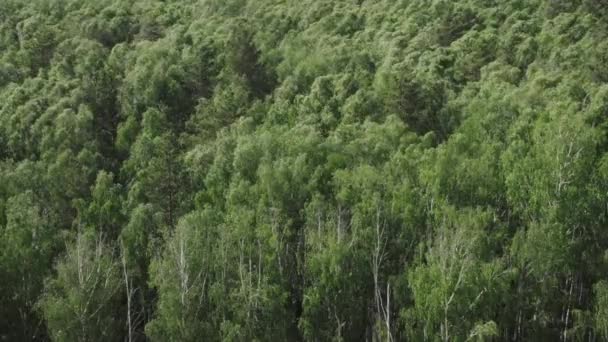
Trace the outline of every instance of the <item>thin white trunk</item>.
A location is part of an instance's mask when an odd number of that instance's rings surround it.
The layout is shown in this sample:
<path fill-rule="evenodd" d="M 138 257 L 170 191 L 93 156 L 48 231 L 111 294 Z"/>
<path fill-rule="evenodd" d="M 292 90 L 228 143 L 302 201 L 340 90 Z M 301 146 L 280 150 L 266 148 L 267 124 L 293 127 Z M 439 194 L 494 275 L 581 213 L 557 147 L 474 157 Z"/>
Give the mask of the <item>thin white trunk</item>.
<path fill-rule="evenodd" d="M 124 247 L 123 245 L 122 252 L 122 260 L 123 272 L 125 287 L 127 298 L 127 316 L 128 338 L 128 342 L 132 342 L 133 338 L 133 332 L 131 316 L 132 289 L 130 283 L 128 276 L 127 266 Z"/>
<path fill-rule="evenodd" d="M 386 324 L 387 332 L 388 336 L 387 337 L 389 342 L 392 342 L 393 340 L 390 323 L 390 285 L 387 281 L 387 294 L 386 299 L 387 303 L 386 308 Z"/>

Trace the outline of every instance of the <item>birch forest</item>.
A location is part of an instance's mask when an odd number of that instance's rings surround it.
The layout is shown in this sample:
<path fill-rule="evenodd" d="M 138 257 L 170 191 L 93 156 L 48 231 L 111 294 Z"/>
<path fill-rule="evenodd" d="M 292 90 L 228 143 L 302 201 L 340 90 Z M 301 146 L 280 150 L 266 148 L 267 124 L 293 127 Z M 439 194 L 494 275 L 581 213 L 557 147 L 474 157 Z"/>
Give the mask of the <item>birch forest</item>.
<path fill-rule="evenodd" d="M 65 342 L 313 341 L 438 341 L 608 341 L 608 0 L 0 0 L 0 342 L 55 341 Z"/>

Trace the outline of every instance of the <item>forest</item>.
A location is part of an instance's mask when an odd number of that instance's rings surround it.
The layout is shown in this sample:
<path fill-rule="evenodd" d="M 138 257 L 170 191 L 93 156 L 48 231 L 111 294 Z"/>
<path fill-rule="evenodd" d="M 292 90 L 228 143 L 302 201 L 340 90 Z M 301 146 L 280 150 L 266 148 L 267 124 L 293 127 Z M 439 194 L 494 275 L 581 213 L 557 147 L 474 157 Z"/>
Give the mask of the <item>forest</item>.
<path fill-rule="evenodd" d="M 187 341 L 608 341 L 608 0 L 0 0 L 0 341 Z"/>

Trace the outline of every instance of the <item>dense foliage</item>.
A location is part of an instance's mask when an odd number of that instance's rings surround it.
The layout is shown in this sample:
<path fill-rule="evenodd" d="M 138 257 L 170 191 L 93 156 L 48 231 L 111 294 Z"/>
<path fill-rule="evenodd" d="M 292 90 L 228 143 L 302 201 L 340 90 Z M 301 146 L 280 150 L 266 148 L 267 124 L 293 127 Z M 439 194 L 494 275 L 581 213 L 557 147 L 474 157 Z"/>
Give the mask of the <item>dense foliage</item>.
<path fill-rule="evenodd" d="M 52 340 L 57 341 L 452 341 L 608 340 L 608 0 L 137 0 L 1 0 L 0 13 L 0 341 Z"/>

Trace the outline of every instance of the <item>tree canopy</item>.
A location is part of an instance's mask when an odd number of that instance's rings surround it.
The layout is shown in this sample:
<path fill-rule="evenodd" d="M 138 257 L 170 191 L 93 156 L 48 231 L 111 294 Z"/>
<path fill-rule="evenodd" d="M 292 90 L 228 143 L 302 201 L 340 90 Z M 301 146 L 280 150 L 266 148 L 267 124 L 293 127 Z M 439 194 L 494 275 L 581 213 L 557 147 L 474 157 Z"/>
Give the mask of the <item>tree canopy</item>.
<path fill-rule="evenodd" d="M 608 340 L 608 2 L 604 0 L 299 0 L 1 0 L 0 11 L 0 341 L 581 341 Z"/>

